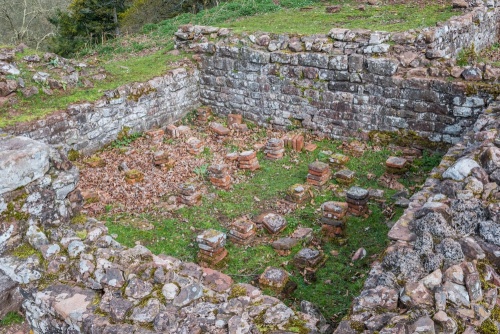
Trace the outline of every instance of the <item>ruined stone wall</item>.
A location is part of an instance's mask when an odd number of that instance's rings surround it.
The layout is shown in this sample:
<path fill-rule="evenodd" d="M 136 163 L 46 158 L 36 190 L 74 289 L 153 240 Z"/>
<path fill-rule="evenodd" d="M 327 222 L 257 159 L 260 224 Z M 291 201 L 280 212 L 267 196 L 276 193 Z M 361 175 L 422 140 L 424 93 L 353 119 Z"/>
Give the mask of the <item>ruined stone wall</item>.
<path fill-rule="evenodd" d="M 300 126 L 335 138 L 360 137 L 360 132 L 379 131 L 414 130 L 420 135 L 434 141 L 457 142 L 462 132 L 473 124 L 476 117 L 492 98 L 489 94 L 470 95 L 471 82 L 478 81 L 498 82 L 500 72 L 487 66 L 480 68 L 458 68 L 450 58 L 456 56 L 459 50 L 474 44 L 478 49 L 497 41 L 500 18 L 499 2 L 489 2 L 435 27 L 400 33 L 375 32 L 364 30 L 332 29 L 328 35 L 299 36 L 266 34 L 236 36 L 226 29 L 197 26 L 182 26 L 176 34 L 178 47 L 200 54 L 200 99 L 203 104 L 211 106 L 219 113 L 241 112 L 248 119 L 282 128 Z"/>
<path fill-rule="evenodd" d="M 106 92 L 102 99 L 92 103 L 82 103 L 71 105 L 65 110 L 50 115 L 40 120 L 16 125 L 3 130 L 9 134 L 26 136 L 53 145 L 63 145 L 66 150 L 73 149 L 86 153 L 92 152 L 115 140 L 119 132 L 125 127 L 131 128 L 131 132 L 142 132 L 151 128 L 164 126 L 180 119 L 199 105 L 198 70 L 179 68 L 169 71 L 166 75 L 152 79 L 144 83 L 135 83 L 122 86 L 115 90 Z"/>
<path fill-rule="evenodd" d="M 313 333 L 324 319 L 312 304 L 303 301 L 302 308 L 306 313 L 294 311 L 276 298 L 264 295 L 260 290 L 248 284 L 235 284 L 230 277 L 219 272 L 193 263 L 187 263 L 163 254 L 156 256 L 143 246 L 128 248 L 121 245 L 109 235 L 105 224 L 96 220 L 74 215 L 80 208 L 82 200 L 78 190 L 74 190 L 78 179 L 78 170 L 57 151 L 46 144 L 24 137 L 0 136 L 0 182 L 23 175 L 0 193 L 0 318 L 9 311 L 23 309 L 31 329 L 37 334 L 72 333 L 134 333 L 138 334 L 157 333 L 260 333 L 259 327 L 284 333 L 291 328 Z"/>
<path fill-rule="evenodd" d="M 381 261 L 374 263 L 360 295 L 354 299 L 351 315 L 340 324 L 335 333 L 357 333 L 364 330 L 383 333 L 497 333 L 500 325 L 498 290 L 500 279 L 498 272 L 500 265 L 500 150 L 499 123 L 500 104 L 497 100 L 477 121 L 471 130 L 463 135 L 463 139 L 449 150 L 438 167 L 432 170 L 422 189 L 411 197 L 409 207 L 388 234 L 392 242 Z"/>

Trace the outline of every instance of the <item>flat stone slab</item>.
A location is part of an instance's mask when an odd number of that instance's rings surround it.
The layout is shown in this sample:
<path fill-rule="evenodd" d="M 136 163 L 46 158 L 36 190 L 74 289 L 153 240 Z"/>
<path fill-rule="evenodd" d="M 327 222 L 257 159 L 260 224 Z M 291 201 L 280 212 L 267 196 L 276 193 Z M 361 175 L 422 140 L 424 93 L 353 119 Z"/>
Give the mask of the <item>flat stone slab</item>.
<path fill-rule="evenodd" d="M 445 179 L 452 179 L 456 181 L 460 181 L 464 180 L 468 176 L 469 176 L 473 168 L 480 167 L 478 163 L 474 160 L 469 158 L 461 158 L 454 164 L 445 171 L 442 176 Z"/>
<path fill-rule="evenodd" d="M 279 233 L 281 231 L 286 227 L 287 223 L 284 217 L 278 214 L 272 213 L 267 213 L 263 218 L 263 224 L 268 231 L 273 234 Z"/>
<path fill-rule="evenodd" d="M 358 200 L 362 200 L 367 198 L 369 194 L 368 190 L 355 186 L 353 187 L 352 187 L 347 191 L 346 196 L 349 198 Z"/>
<path fill-rule="evenodd" d="M 272 243 L 272 247 L 275 249 L 280 250 L 291 250 L 294 246 L 298 244 L 299 240 L 295 238 L 286 237 L 277 240 Z"/>
<path fill-rule="evenodd" d="M 225 245 L 226 239 L 226 234 L 222 232 L 212 229 L 210 229 L 205 231 L 201 234 L 197 236 L 196 240 L 198 244 L 205 245 L 212 247 L 222 247 Z"/>
<path fill-rule="evenodd" d="M 24 137 L 8 137 L 0 138 L 0 195 L 26 185 L 39 178 L 45 175 L 49 168 L 49 146 L 43 143 Z"/>
<path fill-rule="evenodd" d="M 403 158 L 397 157 L 389 157 L 386 161 L 386 166 L 392 168 L 401 169 L 405 167 L 407 163 L 407 160 Z"/>

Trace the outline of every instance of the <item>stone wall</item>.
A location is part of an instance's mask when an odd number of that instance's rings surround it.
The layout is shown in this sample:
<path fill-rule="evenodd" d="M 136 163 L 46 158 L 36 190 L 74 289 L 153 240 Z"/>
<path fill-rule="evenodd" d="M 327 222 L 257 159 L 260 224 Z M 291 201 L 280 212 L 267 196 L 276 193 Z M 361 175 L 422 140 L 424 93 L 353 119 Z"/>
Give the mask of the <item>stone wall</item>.
<path fill-rule="evenodd" d="M 170 71 L 163 76 L 152 79 L 144 83 L 135 83 L 122 86 L 115 90 L 106 92 L 102 99 L 92 103 L 82 103 L 71 105 L 65 110 L 54 113 L 40 120 L 20 124 L 2 130 L 10 134 L 26 136 L 53 145 L 62 145 L 66 151 L 74 149 L 84 153 L 91 153 L 116 139 L 119 132 L 125 127 L 131 128 L 131 132 L 142 132 L 151 128 L 164 126 L 180 119 L 199 105 L 198 70 L 179 68 Z"/>
<path fill-rule="evenodd" d="M 410 130 L 434 141 L 457 142 L 462 132 L 473 124 L 478 114 L 493 98 L 487 92 L 469 95 L 474 81 L 499 82 L 500 70 L 488 67 L 458 68 L 450 58 L 456 56 L 457 52 L 473 43 L 478 49 L 497 41 L 500 18 L 500 2 L 491 1 L 486 5 L 477 5 L 464 14 L 435 27 L 401 33 L 374 32 L 365 30 L 332 29 L 328 35 L 298 36 L 266 34 L 236 36 L 226 29 L 198 26 L 182 26 L 176 34 L 178 48 L 198 53 L 200 64 L 200 99 L 203 104 L 211 106 L 219 113 L 241 112 L 248 119 L 282 128 L 300 126 L 335 138 L 360 137 L 360 132 Z"/>

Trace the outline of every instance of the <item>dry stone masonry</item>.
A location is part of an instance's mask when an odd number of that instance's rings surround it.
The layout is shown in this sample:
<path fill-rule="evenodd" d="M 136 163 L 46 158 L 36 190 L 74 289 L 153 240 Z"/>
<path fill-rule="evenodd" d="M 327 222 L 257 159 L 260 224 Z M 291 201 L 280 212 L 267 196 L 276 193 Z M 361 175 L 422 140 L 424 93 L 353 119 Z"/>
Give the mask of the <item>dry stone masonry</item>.
<path fill-rule="evenodd" d="M 192 69 L 179 68 L 169 71 L 166 75 L 152 79 L 144 83 L 137 83 L 126 85 L 105 93 L 104 97 L 93 103 L 83 103 L 71 105 L 65 110 L 50 115 L 41 120 L 19 124 L 2 130 L 10 134 L 26 136 L 53 145 L 63 145 L 66 152 L 72 149 L 84 153 L 91 153 L 116 139 L 123 129 L 130 129 L 130 133 L 141 132 L 179 120 L 190 111 L 199 105 L 198 72 Z"/>
<path fill-rule="evenodd" d="M 476 117 L 495 96 L 488 88 L 490 83 L 498 83 L 500 71 L 489 66 L 460 68 L 453 60 L 459 52 L 473 44 L 478 50 L 497 41 L 500 18 L 500 3 L 496 1 L 475 1 L 465 14 L 434 27 L 397 33 L 363 30 L 333 29 L 326 35 L 298 36 L 267 34 L 237 36 L 226 29 L 198 26 L 182 26 L 176 34 L 178 48 L 198 53 L 200 64 L 200 100 L 220 114 L 229 114 L 237 110 L 245 117 L 261 124 L 284 128 L 297 125 L 336 138 L 359 137 L 360 132 L 411 130 L 433 141 L 458 142 L 462 132 L 473 124 Z M 475 96 L 469 95 L 471 91 L 478 92 Z M 458 80 L 447 81 L 450 76 Z M 477 85 L 478 80 L 486 85 Z"/>
<path fill-rule="evenodd" d="M 33 168 L 29 161 L 34 146 L 49 154 L 39 159 L 38 173 L 29 173 L 30 177 L 19 179 L 14 190 L 0 192 L 0 217 L 2 221 L 0 236 L 0 276 L 2 315 L 11 310 L 18 310 L 21 306 L 34 333 L 189 333 L 193 332 L 218 333 L 258 332 L 258 326 L 266 325 L 284 331 L 299 322 L 314 332 L 320 319 L 304 313 L 295 312 L 277 299 L 263 295 L 259 289 L 247 284 L 234 284 L 230 277 L 209 268 L 203 268 L 193 263 L 184 263 L 170 256 L 153 254 L 143 246 L 125 248 L 108 235 L 106 225 L 94 219 L 81 219 L 76 216 L 69 222 L 83 203 L 81 195 L 75 190 L 79 172 L 62 154 L 45 144 L 21 137 L 1 137 L 0 145 L 11 148 L 14 154 L 1 156 L 1 166 L 13 166 L 20 171 Z M 212 230 L 202 233 L 197 239 L 200 249 L 200 259 L 215 264 L 223 254 L 227 254 L 224 248 L 225 234 Z M 21 244 L 23 250 L 11 255 L 10 250 Z M 239 232 L 245 227 L 239 223 Z"/>
<path fill-rule="evenodd" d="M 497 333 L 500 324 L 498 298 L 499 277 L 497 272 L 500 262 L 499 179 L 496 175 L 500 169 L 500 158 L 499 121 L 500 105 L 497 101 L 481 116 L 471 130 L 464 134 L 462 141 L 451 148 L 444 157 L 440 165 L 432 171 L 422 190 L 412 196 L 408 208 L 389 233 L 389 238 L 393 240 L 383 259 L 374 264 L 361 294 L 355 298 L 349 318 L 340 324 L 335 333 L 354 333 L 365 330 L 372 332 L 389 333 L 413 332 L 424 333 L 455 333 L 459 332 L 476 333 Z"/>
<path fill-rule="evenodd" d="M 300 313 L 249 284 L 234 284 L 230 277 L 217 271 L 165 255 L 155 255 L 141 245 L 128 249 L 114 240 L 102 222 L 77 216 L 84 199 L 77 189 L 78 171 L 65 157 L 70 149 L 89 154 L 117 138 L 121 130 L 142 131 L 160 128 L 175 121 L 203 103 L 209 107 L 196 109 L 198 122 L 209 122 L 211 111 L 228 116 L 228 127 L 212 122 L 209 128 L 223 140 L 234 131 L 245 131 L 241 116 L 263 125 L 281 128 L 300 126 L 331 138 L 367 138 L 367 132 L 411 130 L 430 140 L 455 144 L 427 179 L 422 190 L 412 196 L 403 215 L 389 231 L 391 243 L 383 257 L 373 265 L 362 292 L 354 299 L 351 312 L 339 325 L 335 333 L 498 333 L 500 326 L 500 308 L 498 296 L 500 259 L 500 105 L 498 98 L 499 70 L 486 66 L 458 67 L 454 60 L 459 51 L 473 44 L 478 50 L 498 40 L 500 1 L 467 1 L 465 13 L 435 27 L 396 33 L 363 30 L 333 29 L 326 35 L 302 36 L 263 34 L 237 36 L 228 29 L 183 25 L 176 34 L 177 47 L 195 52 L 199 69 L 180 68 L 145 83 L 130 84 L 111 91 L 97 102 L 73 105 L 46 118 L 0 130 L 10 135 L 0 135 L 0 299 L 3 313 L 22 307 L 34 333 L 259 333 L 259 326 L 268 326 L 277 333 L 286 333 L 299 322 L 307 333 L 326 333 L 325 319 L 309 302 L 302 301 Z M 347 191 L 346 203 L 330 202 L 322 204 L 322 232 L 328 237 L 341 237 L 347 213 L 366 216 L 369 191 L 355 186 Z M 208 230 L 197 237 L 200 263 L 215 267 L 227 254 L 224 232 Z M 295 255 L 294 262 L 308 280 L 324 262 L 326 256 L 318 249 L 305 248 Z M 290 287 L 289 273 L 280 268 L 269 267 L 259 276 L 259 284 L 280 293 Z M 255 235 L 256 226 L 245 217 L 230 224 L 228 239 L 240 245 L 248 245 Z M 296 134 L 284 139 L 269 140 L 266 150 L 270 158 L 280 158 L 283 145 L 299 152 L 306 147 L 303 135 Z M 288 238 L 276 239 L 271 246 L 284 255 L 300 242 L 313 238 L 311 229 L 299 228 Z M 272 236 L 288 226 L 284 216 L 264 212 L 257 220 Z M 309 166 L 308 184 L 321 187 L 331 176 L 330 166 L 317 162 Z M 254 171 L 260 167 L 255 150 L 226 155 L 228 161 L 237 161 L 239 168 Z M 354 175 L 344 167 L 349 157 L 333 153 L 329 160 L 336 169 L 335 179 L 349 184 Z M 202 192 L 190 183 L 179 187 L 178 202 L 187 205 L 198 205 Z M 295 185 L 288 190 L 288 199 L 299 204 L 311 199 L 309 185 Z M 404 158 L 392 157 L 386 163 L 388 175 L 402 172 L 414 152 L 403 152 Z M 210 177 L 215 186 L 230 187 L 225 165 L 210 166 Z M 164 131 L 171 138 L 190 137 L 188 127 L 169 124 Z M 174 163 L 166 152 L 155 152 L 152 163 L 165 170 Z M 123 167 L 124 177 L 134 183 L 141 182 L 141 172 Z M 363 152 L 363 143 L 354 141 L 344 148 L 355 155 Z M 163 129 L 147 132 L 151 142 L 163 139 Z M 200 153 L 200 144 L 189 138 L 193 154 Z M 367 255 L 362 248 L 352 257 L 353 261 Z M 8 63 L 1 63 L 2 71 L 16 71 Z M 36 80 L 49 80 L 41 72 Z M 13 90 L 6 82 L 2 89 Z"/>

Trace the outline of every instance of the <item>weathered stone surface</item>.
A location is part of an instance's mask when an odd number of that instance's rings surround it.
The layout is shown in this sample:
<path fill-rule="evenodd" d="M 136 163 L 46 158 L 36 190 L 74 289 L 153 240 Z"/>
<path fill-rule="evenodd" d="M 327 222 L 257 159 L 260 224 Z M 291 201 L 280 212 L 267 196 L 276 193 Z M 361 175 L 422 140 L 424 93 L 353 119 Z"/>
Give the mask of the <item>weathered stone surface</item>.
<path fill-rule="evenodd" d="M 22 301 L 22 297 L 19 292 L 18 288 L 18 284 L 11 279 L 1 271 L 0 272 L 0 318 L 3 318 L 9 312 L 21 310 L 20 309 Z"/>
<path fill-rule="evenodd" d="M 404 290 L 400 298 L 401 302 L 402 302 L 409 307 L 413 308 L 418 307 L 424 308 L 425 307 L 432 307 L 434 304 L 434 297 L 430 290 L 425 287 L 423 283 L 414 283 L 410 282 L 405 285 Z"/>
<path fill-rule="evenodd" d="M 412 333 L 433 334 L 435 333 L 435 330 L 434 323 L 431 318 L 427 317 L 422 317 L 416 320 L 414 324 L 411 327 L 411 331 Z"/>
<path fill-rule="evenodd" d="M 500 223 L 495 223 L 492 221 L 484 221 L 479 224 L 479 232 L 481 236 L 482 237 L 487 241 L 492 243 L 498 246 L 500 246 Z"/>
<path fill-rule="evenodd" d="M 376 309 L 387 311 L 395 310 L 397 308 L 398 296 L 398 291 L 394 289 L 390 289 L 383 286 L 378 286 L 373 289 L 363 290 L 359 297 L 355 297 L 353 304 L 353 312 L 360 312 L 364 310 L 378 310 Z"/>
<path fill-rule="evenodd" d="M 464 286 L 447 281 L 447 282 L 444 283 L 443 288 L 446 293 L 447 293 L 447 297 L 450 302 L 457 306 L 463 306 L 461 305 L 468 307 L 470 304 L 469 294 Z"/>
<path fill-rule="evenodd" d="M 457 264 L 463 261 L 464 257 L 460 244 L 454 240 L 450 238 L 445 238 L 441 243 L 436 246 L 436 251 L 444 256 L 445 263 L 447 266 Z"/>
<path fill-rule="evenodd" d="M 452 180 L 460 181 L 464 180 L 468 176 L 469 176 L 473 168 L 480 167 L 476 161 L 469 158 L 464 158 L 459 160 L 444 172 L 442 176 L 445 178 L 454 179 Z"/>
<path fill-rule="evenodd" d="M 25 137 L 4 137 L 0 139 L 0 195 L 26 185 L 35 180 L 42 177 L 48 170 L 49 166 L 49 147 L 44 144 Z"/>
<path fill-rule="evenodd" d="M 441 285 L 443 276 L 441 271 L 442 270 L 438 269 L 433 272 L 422 279 L 421 282 L 425 287 L 431 290 L 433 290 L 437 287 Z"/>
<path fill-rule="evenodd" d="M 215 291 L 219 293 L 226 291 L 230 288 L 233 283 L 233 279 L 229 276 L 209 268 L 203 268 L 203 283 Z"/>
<path fill-rule="evenodd" d="M 142 306 L 135 306 L 129 319 L 135 322 L 142 323 L 149 323 L 153 321 L 160 311 L 160 300 L 152 298 L 147 301 L 146 305 Z"/>
<path fill-rule="evenodd" d="M 188 305 L 194 301 L 202 297 L 203 295 L 203 289 L 201 285 L 197 284 L 191 284 L 182 288 L 178 295 L 174 298 L 173 303 L 174 306 L 182 307 Z"/>
<path fill-rule="evenodd" d="M 153 288 L 152 284 L 148 282 L 146 282 L 136 277 L 134 277 L 127 282 L 127 285 L 125 289 L 125 294 L 129 297 L 136 299 L 141 299 L 149 295 L 151 292 Z"/>

